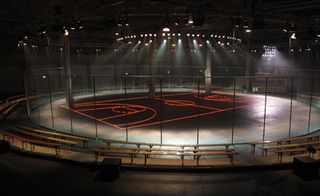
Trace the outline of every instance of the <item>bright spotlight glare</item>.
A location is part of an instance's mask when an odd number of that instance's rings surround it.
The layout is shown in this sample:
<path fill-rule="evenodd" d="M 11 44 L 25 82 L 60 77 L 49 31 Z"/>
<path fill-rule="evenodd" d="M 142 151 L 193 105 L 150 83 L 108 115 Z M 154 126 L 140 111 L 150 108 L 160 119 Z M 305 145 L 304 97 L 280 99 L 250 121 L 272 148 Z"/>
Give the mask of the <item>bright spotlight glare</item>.
<path fill-rule="evenodd" d="M 164 43 L 168 42 L 166 41 L 168 40 L 164 39 Z"/>
<path fill-rule="evenodd" d="M 64 35 L 67 36 L 69 35 L 69 33 L 67 29 L 64 30 Z"/>
<path fill-rule="evenodd" d="M 164 27 L 163 30 L 163 32 L 169 32 L 171 30 L 167 27 Z"/>
<path fill-rule="evenodd" d="M 178 39 L 178 43 L 181 43 L 181 39 Z"/>
<path fill-rule="evenodd" d="M 247 33 L 251 33 L 253 31 L 250 29 L 246 29 L 245 32 Z"/>
<path fill-rule="evenodd" d="M 296 34 L 294 33 L 290 36 L 292 37 L 290 38 L 295 40 L 296 38 Z"/>

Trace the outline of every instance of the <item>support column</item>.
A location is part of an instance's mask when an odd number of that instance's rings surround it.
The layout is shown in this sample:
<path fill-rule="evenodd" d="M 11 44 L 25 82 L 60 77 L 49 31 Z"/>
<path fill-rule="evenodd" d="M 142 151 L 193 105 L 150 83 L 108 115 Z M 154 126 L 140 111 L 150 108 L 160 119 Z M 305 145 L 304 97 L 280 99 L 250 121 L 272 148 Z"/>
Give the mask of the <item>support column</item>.
<path fill-rule="evenodd" d="M 211 92 L 211 84 L 212 80 L 211 76 L 212 76 L 211 70 L 212 60 L 212 54 L 209 48 L 207 46 L 206 53 L 206 61 L 205 78 L 205 90 L 207 94 L 210 94 Z"/>
<path fill-rule="evenodd" d="M 149 52 L 148 56 L 149 66 L 149 98 L 154 98 L 155 96 L 155 74 L 154 57 L 154 49 L 155 45 L 152 41 L 152 43 L 149 43 L 149 48 L 148 52 Z"/>
<path fill-rule="evenodd" d="M 64 36 L 64 53 L 65 67 L 66 85 L 66 101 L 67 105 L 69 108 L 73 108 L 73 104 L 72 89 L 72 79 L 71 70 L 70 55 L 70 51 L 69 36 L 67 35 L 68 36 Z"/>
<path fill-rule="evenodd" d="M 246 61 L 245 72 L 245 76 L 248 77 L 253 76 L 252 70 L 252 66 L 250 50 L 251 44 L 251 35 L 248 35 L 247 40 L 246 51 L 247 49 L 246 56 Z M 250 92 L 252 89 L 252 88 L 251 84 L 250 79 L 245 79 L 245 89 Z"/>

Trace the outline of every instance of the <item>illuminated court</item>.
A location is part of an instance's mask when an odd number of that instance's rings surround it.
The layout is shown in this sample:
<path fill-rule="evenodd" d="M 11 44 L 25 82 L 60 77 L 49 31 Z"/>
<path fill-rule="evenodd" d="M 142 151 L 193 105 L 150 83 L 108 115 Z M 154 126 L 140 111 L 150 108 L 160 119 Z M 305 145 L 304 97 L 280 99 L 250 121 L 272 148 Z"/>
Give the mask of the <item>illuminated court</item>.
<path fill-rule="evenodd" d="M 263 139 L 267 140 L 282 137 L 301 135 L 308 133 L 308 123 L 309 105 L 305 102 L 293 100 L 290 123 L 290 99 L 270 95 L 267 97 L 266 116 L 264 116 L 266 99 L 264 95 L 241 93 L 234 94 L 229 92 L 215 92 L 209 93 L 193 91 L 163 91 L 160 95 L 159 91 L 154 98 L 150 98 L 145 92 L 131 92 L 126 95 L 117 93 L 101 93 L 94 98 L 90 95 L 77 96 L 72 109 L 65 105 L 65 100 L 57 100 L 53 102 L 53 113 L 55 129 L 70 132 L 70 117 L 72 121 L 72 128 L 74 133 L 89 136 L 95 138 L 106 139 L 148 142 L 161 142 L 161 136 L 163 143 L 218 143 L 258 141 Z M 39 123 L 48 127 L 52 126 L 50 110 L 50 104 L 45 104 L 38 108 L 41 114 Z M 320 112 L 316 109 L 311 109 L 309 133 L 316 130 Z M 304 115 L 296 115 L 297 112 L 306 114 Z"/>

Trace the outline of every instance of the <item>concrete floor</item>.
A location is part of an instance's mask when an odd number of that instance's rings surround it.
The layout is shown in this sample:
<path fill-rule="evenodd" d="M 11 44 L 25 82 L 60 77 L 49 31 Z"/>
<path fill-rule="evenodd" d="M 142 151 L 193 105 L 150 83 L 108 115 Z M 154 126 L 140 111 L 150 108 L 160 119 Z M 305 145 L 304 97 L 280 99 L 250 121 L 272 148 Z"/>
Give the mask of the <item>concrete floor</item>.
<path fill-rule="evenodd" d="M 178 96 L 166 98 L 192 101 L 201 105 L 212 107 L 217 107 L 225 111 L 199 117 L 199 121 L 196 117 L 172 122 L 167 122 L 162 124 L 162 143 L 197 143 L 197 124 L 199 123 L 199 143 L 226 143 L 231 142 L 233 114 L 232 106 L 233 102 L 215 102 L 203 100 L 199 103 L 193 94 Z M 96 137 L 96 132 L 99 138 L 121 140 L 126 140 L 126 132 L 123 126 L 119 129 L 98 121 L 96 125 L 94 120 L 82 115 L 61 108 L 61 105 L 65 104 L 65 99 L 60 98 L 53 101 L 53 112 L 51 115 L 50 104 L 44 104 L 32 112 L 32 116 L 35 123 L 40 123 L 40 125 L 62 131 L 69 132 L 73 127 L 73 133 L 92 137 Z M 264 95 L 237 93 L 236 98 L 246 102 L 235 103 L 243 108 L 235 109 L 234 138 L 234 142 L 244 142 L 262 140 L 263 136 L 264 114 L 265 99 Z M 265 140 L 269 140 L 275 138 L 289 137 L 290 99 L 280 95 L 274 96 L 269 95 L 267 99 L 265 131 Z M 291 136 L 302 135 L 307 133 L 309 112 L 309 104 L 297 100 L 293 100 L 291 128 Z M 148 126 L 128 129 L 128 141 L 155 142 L 160 142 L 160 137 L 161 133 L 160 124 L 156 124 Z M 183 116 L 196 114 L 197 107 L 186 107 L 185 109 L 177 106 L 164 106 L 163 111 L 163 119 Z M 320 128 L 320 111 L 317 107 L 312 107 L 311 112 L 310 131 L 314 131 Z M 159 100 L 152 102 L 147 99 L 127 101 L 126 103 L 148 106 L 154 109 L 159 113 Z M 109 100 L 123 97 L 122 93 L 109 93 L 108 94 L 102 93 L 97 96 L 97 101 Z M 75 102 L 80 103 L 93 101 L 93 98 L 89 96 L 78 96 Z M 96 117 L 108 111 L 99 111 L 99 113 L 91 114 L 91 116 Z M 144 123 L 159 121 L 161 117 L 157 117 Z M 129 94 L 128 97 L 142 96 L 147 94 Z M 209 111 L 201 108 L 200 114 Z M 228 96 L 232 98 L 232 94 L 224 94 Z M 146 112 L 146 117 L 151 114 Z M 118 101 L 117 104 L 125 102 Z M 51 120 L 53 115 L 54 122 Z"/>
<path fill-rule="evenodd" d="M 182 173 L 176 172 L 172 173 L 162 172 L 123 171 L 120 175 L 119 179 L 113 182 L 102 181 L 98 176 L 98 171 L 93 168 L 83 167 L 64 163 L 45 160 L 27 157 L 11 153 L 0 155 L 1 195 L 17 195 L 21 193 L 35 196 L 38 195 L 47 195 L 51 196 L 56 195 L 128 195 L 213 195 L 226 196 L 245 195 L 296 196 L 300 195 L 315 196 L 320 194 L 320 181 L 304 181 L 292 174 L 292 170 L 288 170 L 249 172 L 241 172 L 233 173 L 229 172 L 217 173 Z"/>

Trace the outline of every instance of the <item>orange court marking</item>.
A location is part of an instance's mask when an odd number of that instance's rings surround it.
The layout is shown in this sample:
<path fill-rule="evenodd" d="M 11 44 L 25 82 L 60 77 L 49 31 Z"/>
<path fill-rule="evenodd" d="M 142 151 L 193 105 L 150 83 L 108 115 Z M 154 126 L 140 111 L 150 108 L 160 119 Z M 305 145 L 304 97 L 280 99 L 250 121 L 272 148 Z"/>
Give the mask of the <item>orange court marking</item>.
<path fill-rule="evenodd" d="M 155 125 L 162 123 L 166 123 L 185 120 L 201 116 L 206 116 L 235 109 L 240 109 L 258 105 L 258 103 L 249 96 L 234 99 L 232 95 L 220 94 L 206 95 L 208 96 L 200 97 L 205 93 L 198 94 L 194 92 L 192 93 L 182 93 L 168 94 L 160 96 L 156 96 L 153 100 L 159 101 L 151 104 L 163 104 L 167 107 L 175 109 L 177 107 L 182 109 L 185 108 L 180 114 L 178 113 L 177 117 L 163 118 L 162 113 L 158 114 L 157 110 L 152 107 L 139 104 L 127 103 L 128 101 L 132 101 L 146 99 L 151 99 L 147 96 L 133 97 L 90 102 L 76 103 L 72 109 L 64 105 L 60 106 L 73 112 L 113 127 L 120 129 L 131 129 Z M 179 96 L 179 98 L 188 95 L 193 95 L 195 98 L 207 103 L 213 102 L 222 103 L 229 103 L 234 102 L 240 104 L 246 104 L 244 105 L 239 105 L 235 107 L 220 108 L 199 104 L 198 101 L 194 101 L 186 99 L 163 99 L 170 97 L 174 98 Z M 197 114 L 183 114 L 186 108 L 196 108 L 209 111 L 202 111 Z M 96 115 L 100 115 L 102 113 L 97 114 L 96 111 L 106 111 L 103 117 L 98 118 Z M 190 111 L 194 113 L 197 109 L 191 109 Z"/>

